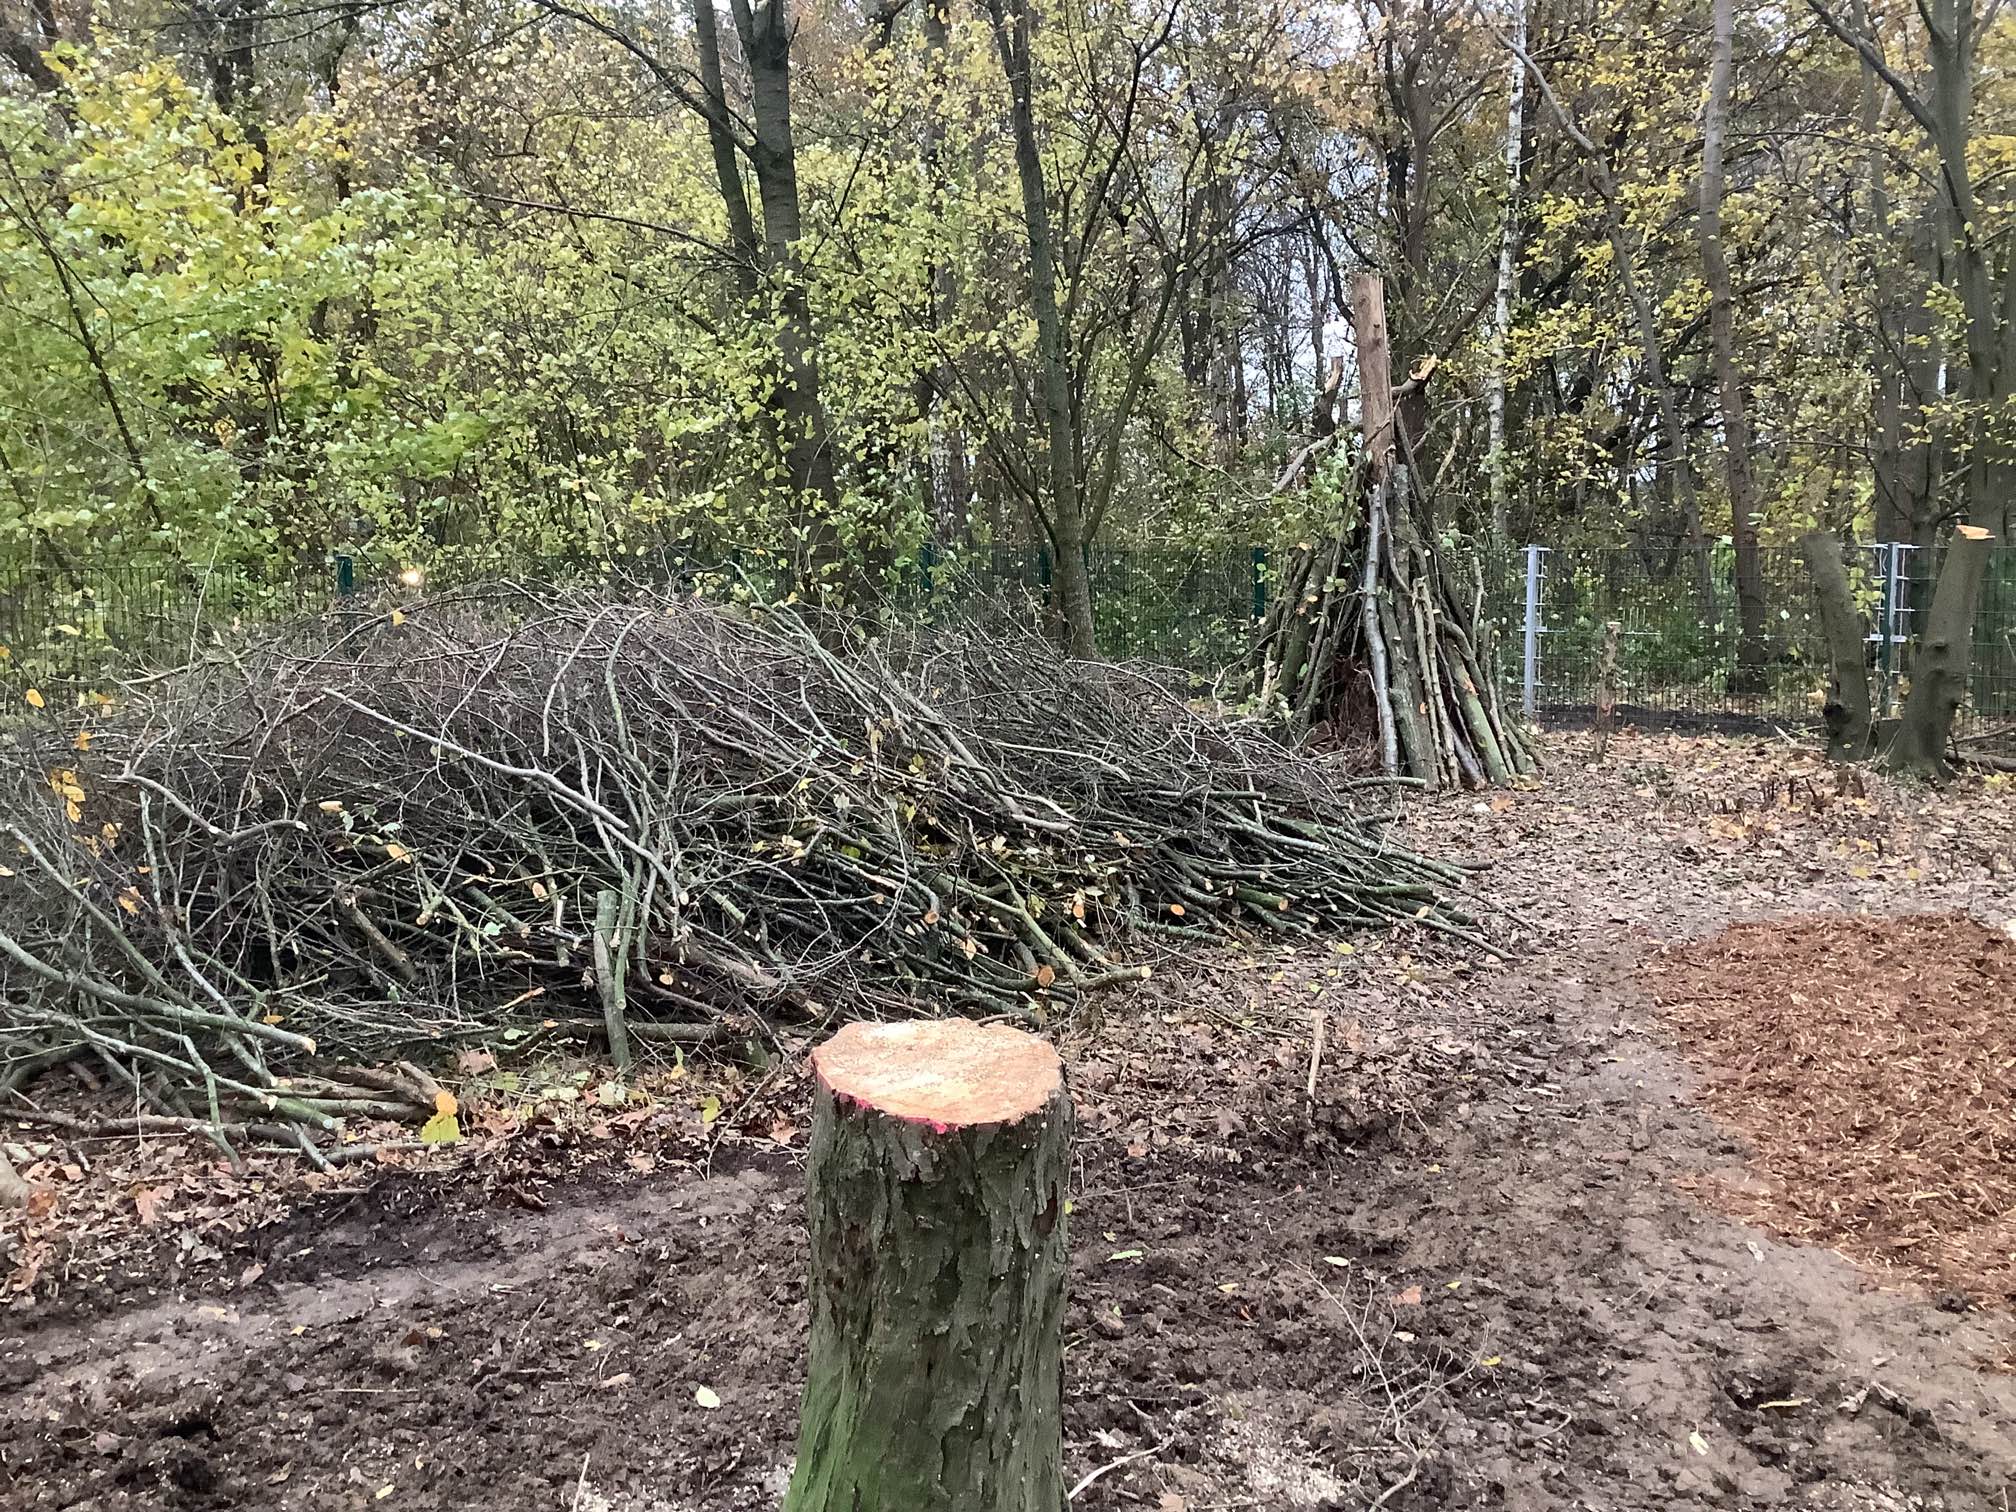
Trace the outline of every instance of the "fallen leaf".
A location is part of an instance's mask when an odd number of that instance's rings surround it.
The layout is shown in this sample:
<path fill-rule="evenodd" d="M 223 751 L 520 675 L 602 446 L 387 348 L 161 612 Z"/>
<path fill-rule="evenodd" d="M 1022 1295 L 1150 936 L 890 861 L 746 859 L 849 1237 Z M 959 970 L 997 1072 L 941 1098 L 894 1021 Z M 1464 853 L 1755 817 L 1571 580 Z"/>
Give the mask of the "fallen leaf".
<path fill-rule="evenodd" d="M 697 1387 L 694 1396 L 695 1402 L 702 1408 L 708 1410 L 718 1409 L 721 1405 L 721 1400 L 717 1393 L 708 1386 L 702 1385 Z"/>
<path fill-rule="evenodd" d="M 136 1211 L 143 1227 L 152 1225 L 158 1221 L 160 1207 L 168 1192 L 167 1188 L 155 1188 L 142 1185 L 135 1188 L 132 1194 Z"/>
<path fill-rule="evenodd" d="M 32 708 L 41 709 L 45 707 L 45 700 L 39 689 L 31 688 L 23 695 Z"/>
<path fill-rule="evenodd" d="M 1696 1454 L 1706 1456 L 1709 1452 L 1708 1444 L 1699 1431 L 1689 1433 L 1688 1442 Z"/>
<path fill-rule="evenodd" d="M 1395 1306 L 1416 1307 L 1423 1304 L 1423 1293 L 1420 1284 L 1413 1284 L 1394 1296 L 1391 1300 Z"/>

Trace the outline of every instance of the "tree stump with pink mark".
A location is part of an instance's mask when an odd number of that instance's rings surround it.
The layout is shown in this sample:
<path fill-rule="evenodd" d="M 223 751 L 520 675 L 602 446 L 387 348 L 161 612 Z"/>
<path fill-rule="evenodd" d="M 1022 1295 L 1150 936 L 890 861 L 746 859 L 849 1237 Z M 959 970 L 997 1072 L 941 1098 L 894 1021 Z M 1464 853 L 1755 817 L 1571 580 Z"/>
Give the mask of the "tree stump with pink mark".
<path fill-rule="evenodd" d="M 1060 1061 L 1050 1045 L 1017 1029 L 953 1020 L 848 1025 L 813 1053 L 816 1100 L 809 1155 L 812 1322 L 800 1441 L 785 1512 L 1059 1512 L 1065 1503 L 1061 1456 L 1061 1330 L 1066 1268 L 1064 1205 L 1071 1117 Z"/>

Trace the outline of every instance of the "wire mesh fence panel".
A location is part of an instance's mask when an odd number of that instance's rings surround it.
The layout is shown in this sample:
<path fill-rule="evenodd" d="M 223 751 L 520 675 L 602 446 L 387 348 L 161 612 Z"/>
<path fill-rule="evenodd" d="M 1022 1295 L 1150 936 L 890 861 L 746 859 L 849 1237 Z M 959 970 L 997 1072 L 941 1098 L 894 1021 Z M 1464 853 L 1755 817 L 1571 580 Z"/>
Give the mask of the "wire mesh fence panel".
<path fill-rule="evenodd" d="M 1452 557 L 1444 564 L 1463 601 L 1476 601 L 1504 699 L 1546 718 L 1575 719 L 1592 710 L 1605 624 L 1621 624 L 1616 696 L 1627 717 L 1706 725 L 1736 721 L 1807 722 L 1819 720 L 1829 671 L 1808 570 L 1795 549 L 1774 547 L 1759 554 L 1761 629 L 1746 665 L 1733 552 L 1718 546 L 1702 556 L 1672 545 L 1658 548 L 1524 548 Z M 248 630 L 304 614 L 381 612 L 408 596 L 450 586 L 389 565 L 341 556 L 278 567 L 207 566 L 156 556 L 72 558 L 32 554 L 0 562 L 0 686 L 49 698 L 92 692 L 121 677 L 186 662 Z M 1273 590 L 1270 556 L 1261 548 L 1227 545 L 1201 549 L 1098 547 L 1086 553 L 1100 655 L 1172 666 L 1237 698 L 1252 665 L 1255 633 Z M 890 613 L 956 612 L 1053 634 L 1059 627 L 1055 564 L 1047 547 L 989 546 L 922 552 L 891 595 Z M 1894 712 L 1908 687 L 1908 653 L 1943 560 L 1943 550 L 1884 545 L 1848 547 L 1850 582 L 1869 628 L 1867 664 L 1878 711 Z M 2016 735 L 2016 547 L 1992 552 L 1982 589 L 1963 739 Z M 766 556 L 698 561 L 687 551 L 672 550 L 612 563 L 554 563 L 551 584 L 643 579 L 711 592 L 733 583 L 758 594 L 788 591 L 790 568 Z"/>
<path fill-rule="evenodd" d="M 1104 658 L 1157 662 L 1211 678 L 1243 669 L 1250 653 L 1254 627 L 1266 604 L 1268 559 L 1263 549 L 1231 546 L 1192 551 L 1158 548 L 1099 547 L 1086 551 L 1096 643 Z M 963 613 L 1003 615 L 1029 627 L 1054 631 L 1060 611 L 1054 559 L 1046 547 L 993 546 L 928 556 L 923 573 L 934 595 L 955 597 Z"/>
<path fill-rule="evenodd" d="M 1759 623 L 1754 654 L 1747 658 L 1733 552 L 1720 546 L 1702 555 L 1677 548 L 1545 548 L 1537 553 L 1537 601 L 1530 614 L 1523 601 L 1536 576 L 1527 559 L 1503 563 L 1507 578 L 1491 600 L 1503 628 L 1496 665 L 1506 687 L 1522 690 L 1529 679 L 1523 651 L 1524 630 L 1533 621 L 1532 707 L 1543 716 L 1574 717 L 1593 709 L 1604 626 L 1613 620 L 1621 626 L 1615 695 L 1624 709 L 1679 724 L 1758 720 L 1784 724 L 1819 720 L 1830 676 L 1818 610 L 1804 558 L 1792 548 L 1767 548 L 1759 553 Z M 1893 709 L 1908 688 L 1908 652 L 1944 552 L 1879 545 L 1847 547 L 1850 583 L 1868 628 L 1866 662 L 1878 710 Z M 1970 701 L 1959 722 L 1963 736 L 1994 729 L 2016 720 L 2016 549 L 2000 549 L 1991 558 L 1976 625 Z"/>
<path fill-rule="evenodd" d="M 2016 547 L 1999 547 L 1991 551 L 1984 573 L 1976 619 L 1969 678 L 1969 698 L 1957 722 L 1958 733 L 1966 741 L 1999 734 L 2016 738 Z M 1945 558 L 1944 548 L 1899 547 L 1893 635 L 1897 663 L 1908 672 L 1903 650 L 1920 626 Z M 1900 676 L 1891 695 L 1901 700 L 1904 682 Z"/>
<path fill-rule="evenodd" d="M 43 698 L 97 688 L 118 678 L 189 661 L 246 626 L 326 608 L 337 593 L 333 567 L 265 569 L 195 564 L 164 556 L 75 557 L 34 554 L 0 562 L 0 680 L 22 691 L 33 689 Z"/>

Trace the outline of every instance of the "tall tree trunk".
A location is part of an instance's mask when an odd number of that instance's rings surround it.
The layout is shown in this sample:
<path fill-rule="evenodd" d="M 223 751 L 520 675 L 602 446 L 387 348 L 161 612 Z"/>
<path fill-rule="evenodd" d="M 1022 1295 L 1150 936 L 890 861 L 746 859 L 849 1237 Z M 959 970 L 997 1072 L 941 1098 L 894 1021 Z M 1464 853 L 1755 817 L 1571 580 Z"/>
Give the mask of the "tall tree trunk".
<path fill-rule="evenodd" d="M 1867 664 L 1866 626 L 1855 602 L 1839 539 L 1829 530 L 1814 530 L 1801 537 L 1799 546 L 1811 578 L 1829 660 L 1829 691 L 1823 714 L 1829 737 L 1829 758 L 1838 761 L 1859 761 L 1868 756 L 1872 729 L 1872 706 Z"/>
<path fill-rule="evenodd" d="M 1065 342 L 1057 291 L 1056 252 L 1033 109 L 1033 47 L 1031 6 L 1018 4 L 1011 19 L 1002 0 L 987 0 L 987 10 L 1010 94 L 1010 116 L 1029 256 L 1031 306 L 1037 329 L 1037 398 L 1046 450 L 1043 523 L 1054 553 L 1054 577 L 1066 649 L 1072 656 L 1091 657 L 1097 654 L 1087 551 L 1090 533 L 1071 397 L 1070 355 Z"/>
<path fill-rule="evenodd" d="M 1488 398 L 1488 431 L 1487 462 L 1491 539 L 1501 547 L 1508 540 L 1510 525 L 1505 451 L 1509 345 L 1513 299 L 1516 291 L 1521 198 L 1525 84 L 1524 56 L 1527 30 L 1527 0 L 1514 0 L 1513 42 L 1509 84 L 1504 159 L 1505 194 L 1493 318 Z"/>
<path fill-rule="evenodd" d="M 1704 277 L 1709 293 L 1709 324 L 1724 443 L 1725 474 L 1729 498 L 1739 630 L 1735 691 L 1754 692 L 1761 686 L 1766 655 L 1766 606 L 1759 546 L 1756 495 L 1749 460 L 1750 440 L 1743 388 L 1735 350 L 1735 319 L 1730 275 L 1722 239 L 1722 206 L 1725 190 L 1724 157 L 1733 67 L 1733 0 L 1711 0 L 1713 38 L 1709 82 L 1703 116 L 1703 151 L 1699 209 L 1699 238 Z"/>
<path fill-rule="evenodd" d="M 843 580 L 843 554 L 834 518 L 840 499 L 834 442 L 824 402 L 816 334 L 798 245 L 802 232 L 791 102 L 790 52 L 794 28 L 789 0 L 730 0 L 750 77 L 750 100 L 755 138 L 747 151 L 755 173 L 767 267 L 776 298 L 776 337 L 781 379 L 769 398 L 780 431 L 787 480 L 800 507 L 801 572 L 815 591 L 847 593 L 853 585 Z"/>
<path fill-rule="evenodd" d="M 923 413 L 928 417 L 932 452 L 930 481 L 937 538 L 946 546 L 963 543 L 972 537 L 973 488 L 967 442 L 956 406 L 948 401 L 957 390 L 957 376 L 950 359 L 944 359 L 920 383 Z M 930 93 L 924 121 L 924 155 L 927 174 L 934 188 L 942 188 L 948 179 L 944 157 L 945 129 L 945 94 L 949 52 L 950 0 L 924 0 L 921 23 Z M 948 330 L 956 316 L 959 302 L 958 280 L 950 262 L 935 266 L 932 275 L 932 320 L 941 333 Z"/>

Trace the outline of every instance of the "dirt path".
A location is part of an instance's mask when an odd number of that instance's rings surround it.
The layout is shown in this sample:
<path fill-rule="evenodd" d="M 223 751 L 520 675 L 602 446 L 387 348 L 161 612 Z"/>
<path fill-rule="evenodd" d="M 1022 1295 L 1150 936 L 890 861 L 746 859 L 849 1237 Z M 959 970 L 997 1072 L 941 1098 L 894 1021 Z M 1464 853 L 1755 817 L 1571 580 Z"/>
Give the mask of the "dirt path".
<path fill-rule="evenodd" d="M 1652 745 L 1622 740 L 1612 774 L 1490 804 L 1440 803 L 1415 821 L 1443 844 L 1492 863 L 1487 885 L 1528 922 L 1524 963 L 1486 971 L 1393 940 L 1336 952 L 1219 960 L 1163 980 L 1070 1046 L 1082 1120 L 1067 1377 L 1069 1466 L 1074 1481 L 1115 1463 L 1072 1503 L 1077 1508 L 1893 1508 L 2006 1509 L 2016 1456 L 2016 1333 L 2008 1313 L 1964 1311 L 1712 1214 L 1687 1185 L 1742 1166 L 1745 1151 L 1706 1121 L 1640 983 L 1639 961 L 1658 942 L 1742 917 L 1822 910 L 1960 910 L 1999 924 L 2016 906 L 2000 855 L 2011 816 L 1991 798 L 1960 826 L 1942 811 L 1831 810 L 1730 837 Z M 788 1149 L 748 1146 L 712 1165 L 666 1156 L 516 1192 L 401 1172 L 259 1230 L 172 1294 L 0 1319 L 0 1506 L 11 1508 L 469 1508 L 695 1512 L 775 1506 L 790 1454 L 805 1320 L 798 1167 Z M 1312 1006 L 1331 1026 L 1314 1117 L 1303 1106 Z M 1852 841 L 1902 825 L 1921 831 L 1918 850 L 1889 838 L 1873 867 Z"/>

